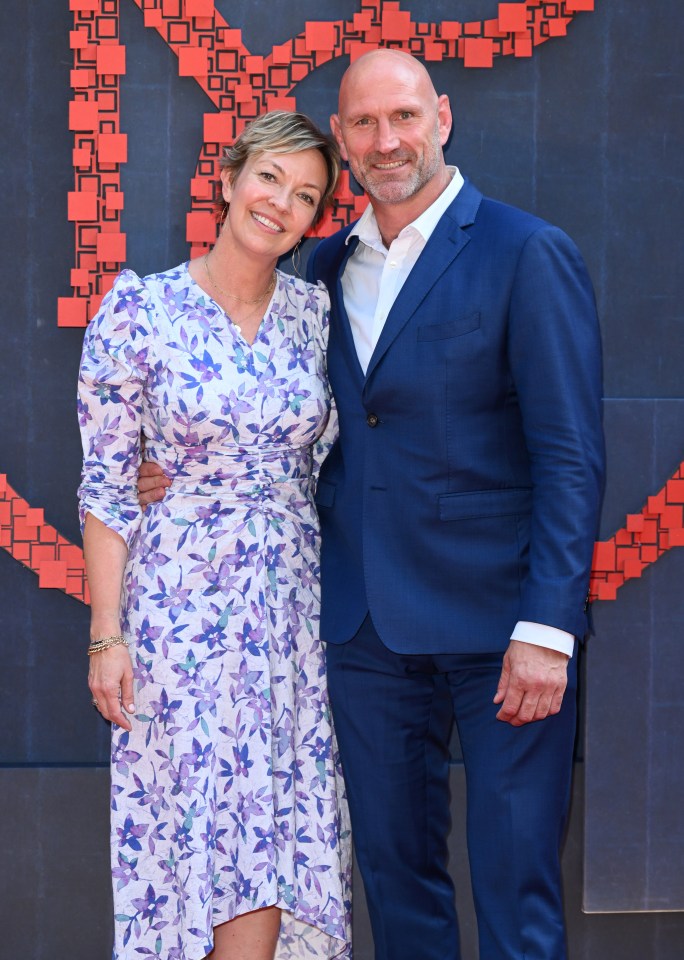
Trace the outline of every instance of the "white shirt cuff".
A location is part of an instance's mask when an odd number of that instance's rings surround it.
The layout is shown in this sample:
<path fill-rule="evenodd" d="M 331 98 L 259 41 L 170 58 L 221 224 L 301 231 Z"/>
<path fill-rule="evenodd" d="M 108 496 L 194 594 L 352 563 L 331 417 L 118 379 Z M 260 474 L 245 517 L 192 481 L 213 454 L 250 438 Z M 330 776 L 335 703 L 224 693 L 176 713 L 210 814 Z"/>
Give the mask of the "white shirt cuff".
<path fill-rule="evenodd" d="M 572 634 L 554 627 L 527 621 L 519 621 L 514 628 L 511 639 L 549 648 L 563 653 L 570 657 L 574 654 L 575 638 Z"/>

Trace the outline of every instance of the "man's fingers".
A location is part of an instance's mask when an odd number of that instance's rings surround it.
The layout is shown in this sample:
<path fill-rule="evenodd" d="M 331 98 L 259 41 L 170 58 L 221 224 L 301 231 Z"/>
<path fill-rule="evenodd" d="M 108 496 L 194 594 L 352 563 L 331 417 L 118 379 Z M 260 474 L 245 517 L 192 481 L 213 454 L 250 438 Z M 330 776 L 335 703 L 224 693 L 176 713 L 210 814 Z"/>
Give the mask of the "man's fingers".
<path fill-rule="evenodd" d="M 509 684 L 501 707 L 496 716 L 500 720 L 511 723 L 519 712 L 523 699 L 524 691 Z"/>
<path fill-rule="evenodd" d="M 140 467 L 137 484 L 138 496 L 139 505 L 144 509 L 147 505 L 164 499 L 166 489 L 171 486 L 171 480 L 163 474 L 158 464 L 143 462 Z M 151 472 L 151 468 L 154 468 L 154 473 Z"/>
<path fill-rule="evenodd" d="M 164 490 L 162 489 L 156 488 L 144 493 L 140 491 L 138 493 L 138 501 L 141 507 L 143 508 L 152 503 L 162 500 L 164 496 Z"/>
<path fill-rule="evenodd" d="M 498 719 L 516 726 L 543 719 L 560 711 L 567 682 L 567 656 L 554 650 L 512 640 L 503 660 L 502 672 L 494 702 L 501 703 L 501 708 L 497 714 Z"/>
<path fill-rule="evenodd" d="M 158 478 L 163 476 L 163 471 L 160 465 L 153 461 L 144 460 L 141 464 L 139 470 L 139 477 L 152 478 L 156 477 Z"/>
<path fill-rule="evenodd" d="M 145 493 L 157 490 L 163 491 L 167 487 L 171 485 L 171 481 L 166 476 L 162 475 L 148 476 L 141 473 L 138 478 L 138 489 L 139 493 Z"/>
<path fill-rule="evenodd" d="M 541 693 L 533 687 L 527 690 L 509 685 L 506 697 L 501 708 L 497 714 L 497 719 L 510 723 L 514 726 L 521 726 L 528 723 L 544 719 L 549 716 L 557 714 L 561 709 L 565 686 L 557 686 L 542 689 Z"/>
<path fill-rule="evenodd" d="M 545 691 L 538 699 L 534 716 L 530 719 L 536 720 L 546 718 L 549 714 L 553 696 L 555 691 Z"/>
<path fill-rule="evenodd" d="M 560 712 L 565 692 L 565 687 L 564 687 L 556 690 L 556 691 L 552 698 L 549 710 L 549 715 L 555 715 Z"/>
<path fill-rule="evenodd" d="M 540 702 L 542 698 L 534 693 L 528 693 L 523 698 L 516 715 L 511 721 L 514 725 L 519 726 L 532 722 L 537 719 L 542 719 L 540 712 Z"/>
<path fill-rule="evenodd" d="M 510 679 L 510 668 L 507 657 L 504 657 L 502 668 L 495 695 L 493 699 L 493 703 L 496 704 L 502 703 L 505 699 Z"/>

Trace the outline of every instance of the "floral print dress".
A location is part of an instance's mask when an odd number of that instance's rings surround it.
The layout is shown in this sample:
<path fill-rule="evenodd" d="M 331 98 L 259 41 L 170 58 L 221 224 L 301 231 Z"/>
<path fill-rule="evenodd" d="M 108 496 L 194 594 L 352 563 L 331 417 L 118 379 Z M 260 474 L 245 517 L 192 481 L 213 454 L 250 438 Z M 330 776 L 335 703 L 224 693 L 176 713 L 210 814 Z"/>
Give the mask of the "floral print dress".
<path fill-rule="evenodd" d="M 323 651 L 318 634 L 319 584 L 319 533 L 313 498 L 316 469 L 335 432 L 324 365 L 329 303 L 325 290 L 278 272 L 273 296 L 253 345 L 247 343 L 217 304 L 193 281 L 186 265 L 142 279 L 124 270 L 86 332 L 80 379 L 79 410 L 84 449 L 84 470 L 79 495 L 82 522 L 88 511 L 122 536 L 129 548 L 122 593 L 122 624 L 135 670 L 133 733 L 114 726 L 112 742 L 111 847 L 115 910 L 115 959 L 201 960 L 213 947 L 212 927 L 249 911 L 276 904 L 283 911 L 277 958 L 350 958 L 350 836 L 346 804 L 327 698 Z M 143 434 L 146 458 L 158 461 L 173 482 L 163 501 L 140 511 L 135 495 Z"/>

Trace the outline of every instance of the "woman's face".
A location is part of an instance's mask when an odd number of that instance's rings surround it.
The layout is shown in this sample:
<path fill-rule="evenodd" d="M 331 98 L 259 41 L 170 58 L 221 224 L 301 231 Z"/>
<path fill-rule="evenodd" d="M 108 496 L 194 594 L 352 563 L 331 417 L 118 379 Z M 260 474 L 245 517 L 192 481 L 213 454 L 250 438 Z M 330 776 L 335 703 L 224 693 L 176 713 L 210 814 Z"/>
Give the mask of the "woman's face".
<path fill-rule="evenodd" d="M 255 255 L 276 258 L 284 254 L 296 244 L 312 223 L 327 184 L 327 174 L 325 160 L 317 149 L 310 149 L 288 154 L 266 152 L 249 159 L 231 185 L 228 169 L 222 171 L 223 197 L 230 205 L 226 221 L 225 231 L 237 245 Z"/>

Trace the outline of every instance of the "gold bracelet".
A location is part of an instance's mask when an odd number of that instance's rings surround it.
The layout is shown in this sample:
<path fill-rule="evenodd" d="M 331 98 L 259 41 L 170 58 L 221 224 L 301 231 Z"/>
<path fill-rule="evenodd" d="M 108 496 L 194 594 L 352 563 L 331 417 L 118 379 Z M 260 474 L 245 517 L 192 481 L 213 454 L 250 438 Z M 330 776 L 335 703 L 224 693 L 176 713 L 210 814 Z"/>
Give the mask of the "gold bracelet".
<path fill-rule="evenodd" d="M 120 634 L 89 641 L 90 643 L 88 650 L 88 657 L 117 645 L 127 645 L 127 640 Z"/>

